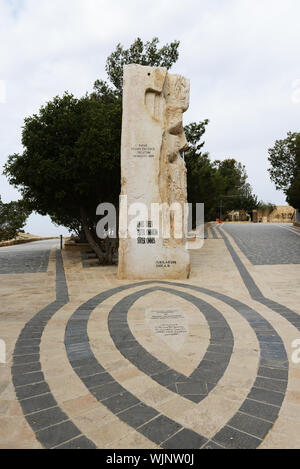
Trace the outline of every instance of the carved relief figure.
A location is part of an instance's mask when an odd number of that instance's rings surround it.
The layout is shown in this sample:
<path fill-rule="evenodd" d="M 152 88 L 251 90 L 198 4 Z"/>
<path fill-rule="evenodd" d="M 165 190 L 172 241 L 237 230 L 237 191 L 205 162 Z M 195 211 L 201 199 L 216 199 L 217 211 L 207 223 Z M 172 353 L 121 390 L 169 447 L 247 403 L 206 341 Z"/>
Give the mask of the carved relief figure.
<path fill-rule="evenodd" d="M 118 277 L 132 279 L 155 278 L 167 278 L 180 279 L 189 277 L 190 268 L 189 255 L 185 248 L 185 237 L 177 238 L 174 234 L 177 226 L 181 226 L 181 233 L 184 228 L 184 213 L 183 206 L 187 201 L 186 174 L 185 164 L 181 154 L 187 147 L 182 121 L 182 114 L 187 110 L 189 103 L 189 80 L 179 75 L 168 74 L 166 68 L 155 68 L 137 65 L 124 66 L 123 111 L 121 155 L 122 189 L 121 194 L 127 196 L 128 208 L 137 202 L 147 205 L 150 214 L 152 203 L 169 205 L 178 204 L 182 209 L 179 217 L 170 211 L 170 236 L 162 236 L 162 226 L 153 227 L 153 221 L 141 219 L 137 224 L 142 237 L 144 232 L 141 227 L 146 226 L 159 229 L 160 236 L 156 239 L 142 238 L 120 238 Z M 160 215 L 159 225 L 163 223 L 164 215 Z"/>

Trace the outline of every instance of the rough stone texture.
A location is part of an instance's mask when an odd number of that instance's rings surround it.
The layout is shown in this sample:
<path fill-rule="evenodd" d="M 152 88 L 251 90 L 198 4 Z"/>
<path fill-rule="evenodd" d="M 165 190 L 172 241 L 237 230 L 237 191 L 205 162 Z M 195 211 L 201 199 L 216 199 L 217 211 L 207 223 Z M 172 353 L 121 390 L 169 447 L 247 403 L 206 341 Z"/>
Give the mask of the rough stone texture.
<path fill-rule="evenodd" d="M 186 279 L 190 272 L 190 262 L 184 234 L 180 239 L 175 234 L 176 230 L 184 231 L 184 214 L 183 205 L 187 200 L 185 163 L 180 154 L 187 146 L 182 123 L 182 113 L 187 110 L 189 103 L 189 81 L 182 76 L 168 74 L 166 68 L 156 68 L 137 65 L 126 65 L 124 69 L 122 144 L 121 158 L 122 180 L 122 196 L 127 196 L 127 208 L 120 210 L 120 238 L 118 278 L 123 279 L 163 278 L 176 279 Z M 170 219 L 170 237 L 163 235 L 162 228 L 167 212 L 162 212 L 156 217 L 151 210 L 151 203 L 171 205 L 176 202 L 182 208 L 178 218 L 172 212 Z M 148 210 L 148 214 L 129 211 L 134 203 L 144 203 Z M 128 220 L 129 226 L 123 226 L 124 219 Z M 155 232 L 159 227 L 159 236 L 155 238 Z M 127 230 L 130 226 L 134 227 L 132 233 Z M 124 233 L 129 236 L 124 239 Z"/>

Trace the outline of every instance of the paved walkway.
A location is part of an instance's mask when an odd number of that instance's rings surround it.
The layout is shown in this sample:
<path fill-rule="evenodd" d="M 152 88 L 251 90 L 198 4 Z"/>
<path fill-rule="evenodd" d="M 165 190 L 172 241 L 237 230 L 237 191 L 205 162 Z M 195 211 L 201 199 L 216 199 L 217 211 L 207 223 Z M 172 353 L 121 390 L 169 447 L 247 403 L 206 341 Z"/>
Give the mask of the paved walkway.
<path fill-rule="evenodd" d="M 51 239 L 53 240 L 37 241 L 31 243 L 9 246 L 0 248 L 0 275 L 5 274 L 19 274 L 30 273 L 47 272 L 50 250 L 53 248 L 58 247 L 58 241 Z"/>
<path fill-rule="evenodd" d="M 115 267 L 83 267 L 80 253 L 61 252 L 55 249 L 55 243 L 14 247 L 9 251 L 0 250 L 0 288 L 1 292 L 0 337 L 6 344 L 7 364 L 0 364 L 0 448 L 300 448 L 300 363 L 293 342 L 300 339 L 300 236 L 300 230 L 287 225 L 223 224 L 209 229 L 202 250 L 191 251 L 192 269 L 190 280 L 183 282 L 152 281 L 138 282 L 117 281 Z"/>

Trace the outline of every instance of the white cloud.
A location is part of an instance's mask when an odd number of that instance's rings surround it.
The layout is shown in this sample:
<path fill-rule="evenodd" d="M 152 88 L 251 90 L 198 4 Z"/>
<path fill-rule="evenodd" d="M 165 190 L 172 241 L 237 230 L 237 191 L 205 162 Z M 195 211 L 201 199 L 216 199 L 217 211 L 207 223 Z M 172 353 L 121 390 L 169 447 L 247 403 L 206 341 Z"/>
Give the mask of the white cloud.
<path fill-rule="evenodd" d="M 6 82 L 4 80 L 0 80 L 0 104 L 4 104 L 6 100 Z"/>
<path fill-rule="evenodd" d="M 191 104 L 184 121 L 211 119 L 205 136 L 206 148 L 213 158 L 235 157 L 246 165 L 251 183 L 261 199 L 284 203 L 283 195 L 276 191 L 267 174 L 267 150 L 277 138 L 283 138 L 289 130 L 299 131 L 300 103 L 293 98 L 297 91 L 293 85 L 300 77 L 300 64 L 298 57 L 300 34 L 299 24 L 300 4 L 298 0 L 188 0 L 154 0 L 147 2 L 136 0 L 11 0 L 0 0 L 0 80 L 6 84 L 6 101 L 0 103 L 1 138 L 0 143 L 0 163 L 4 163 L 8 155 L 21 150 L 21 127 L 25 116 L 37 111 L 41 104 L 66 90 L 80 96 L 92 88 L 93 81 L 100 77 L 105 78 L 105 59 L 119 42 L 128 45 L 139 35 L 146 40 L 158 35 L 163 44 L 177 38 L 181 41 L 179 62 L 173 68 L 174 72 L 182 73 L 191 79 Z M 1 175 L 1 195 L 4 200 L 17 198 L 18 194 Z M 45 230 L 51 225 L 41 218 L 33 218 L 43 224 Z"/>

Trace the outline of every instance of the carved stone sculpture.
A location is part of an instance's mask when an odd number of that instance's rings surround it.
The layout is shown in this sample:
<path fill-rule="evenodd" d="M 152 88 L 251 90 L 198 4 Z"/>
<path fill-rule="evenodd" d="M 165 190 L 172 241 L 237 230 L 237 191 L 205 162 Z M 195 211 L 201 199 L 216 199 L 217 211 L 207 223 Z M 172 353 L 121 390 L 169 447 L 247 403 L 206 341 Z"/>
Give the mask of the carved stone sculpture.
<path fill-rule="evenodd" d="M 156 68 L 132 64 L 124 67 L 122 137 L 121 150 L 121 171 L 120 236 L 118 278 L 123 279 L 144 279 L 153 278 L 183 279 L 188 278 L 190 270 L 189 254 L 186 248 L 186 212 L 183 207 L 187 203 L 186 169 L 182 154 L 187 145 L 182 122 L 182 114 L 187 110 L 189 103 L 189 81 L 180 75 L 168 74 L 166 68 Z"/>

